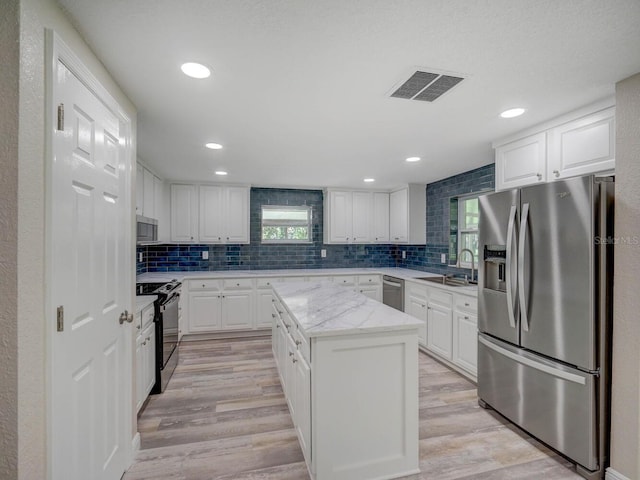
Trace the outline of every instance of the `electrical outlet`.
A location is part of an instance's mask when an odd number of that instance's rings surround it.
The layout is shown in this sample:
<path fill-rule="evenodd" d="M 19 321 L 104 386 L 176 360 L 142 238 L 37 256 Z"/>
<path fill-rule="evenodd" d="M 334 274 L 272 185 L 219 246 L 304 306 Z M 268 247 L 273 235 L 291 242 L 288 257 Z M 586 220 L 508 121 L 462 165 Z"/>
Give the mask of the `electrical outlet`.
<path fill-rule="evenodd" d="M 402 251 L 402 259 L 406 259 L 406 251 Z"/>
<path fill-rule="evenodd" d="M 326 258 L 326 249 L 321 249 L 321 258 Z"/>
<path fill-rule="evenodd" d="M 142 262 L 143 260 L 143 254 L 144 253 L 140 252 L 138 254 L 138 262 Z"/>
<path fill-rule="evenodd" d="M 208 260 L 209 258 L 209 252 L 207 251 L 203 251 L 202 254 L 202 259 L 204 260 Z"/>
<path fill-rule="evenodd" d="M 442 264 L 446 264 L 446 254 L 442 253 L 441 256 L 441 262 Z"/>

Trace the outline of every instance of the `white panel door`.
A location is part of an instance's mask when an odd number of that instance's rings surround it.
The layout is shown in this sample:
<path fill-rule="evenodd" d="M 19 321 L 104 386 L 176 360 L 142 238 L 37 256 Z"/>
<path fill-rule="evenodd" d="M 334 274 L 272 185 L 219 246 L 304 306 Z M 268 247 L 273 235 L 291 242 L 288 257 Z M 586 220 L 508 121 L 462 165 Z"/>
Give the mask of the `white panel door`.
<path fill-rule="evenodd" d="M 273 295 L 270 290 L 258 290 L 257 294 L 258 296 L 256 318 L 256 328 L 264 328 L 271 327 L 273 323 Z"/>
<path fill-rule="evenodd" d="M 352 241 L 358 243 L 369 242 L 371 238 L 372 208 L 372 197 L 370 192 L 352 192 Z"/>
<path fill-rule="evenodd" d="M 390 193 L 390 217 L 389 221 L 390 239 L 391 242 L 408 242 L 408 210 L 409 206 L 408 199 L 408 189 L 403 189 Z"/>
<path fill-rule="evenodd" d="M 197 235 L 198 231 L 197 226 L 198 221 L 197 208 L 196 185 L 171 184 L 171 240 L 178 242 L 191 242 L 197 240 Z"/>
<path fill-rule="evenodd" d="M 450 360 L 452 359 L 452 310 L 431 302 L 429 302 L 427 308 L 427 348 Z"/>
<path fill-rule="evenodd" d="M 379 243 L 389 242 L 389 193 L 383 192 L 374 192 L 373 197 L 372 233 L 372 241 Z"/>
<path fill-rule="evenodd" d="M 130 163 L 126 156 L 126 127 L 121 128 L 119 119 L 59 61 L 53 87 L 53 106 L 64 105 L 64 127 L 52 131 L 53 163 L 51 170 L 51 222 L 48 228 L 51 236 L 51 307 L 54 312 L 59 307 L 64 308 L 64 328 L 53 333 L 51 379 L 51 466 L 53 480 L 117 480 L 123 475 L 131 446 L 130 419 L 132 404 L 132 350 L 130 342 L 131 323 L 120 324 L 119 317 L 131 299 L 130 272 L 126 270 L 131 249 Z"/>
<path fill-rule="evenodd" d="M 496 186 L 497 191 L 509 189 L 545 181 L 546 177 L 547 144 L 546 139 L 546 133 L 540 133 L 497 147 L 495 152 Z"/>
<path fill-rule="evenodd" d="M 155 176 L 148 170 L 143 168 L 143 216 L 151 218 L 156 218 L 155 205 L 155 184 L 154 180 Z"/>
<path fill-rule="evenodd" d="M 222 299 L 222 329 L 246 329 L 252 327 L 252 292 L 223 292 Z"/>
<path fill-rule="evenodd" d="M 200 185 L 200 206 L 199 241 L 210 243 L 224 243 L 225 232 L 223 219 L 225 210 L 223 203 L 223 187 L 210 185 Z"/>
<path fill-rule="evenodd" d="M 207 292 L 193 292 L 189 294 L 189 305 L 188 314 L 189 332 L 192 333 L 214 331 L 220 329 L 221 324 L 220 320 L 221 310 L 221 296 L 219 293 Z"/>
<path fill-rule="evenodd" d="M 329 194 L 329 204 L 330 237 L 328 241 L 344 243 L 351 241 L 352 233 L 352 196 L 351 192 L 331 191 Z"/>
<path fill-rule="evenodd" d="M 470 313 L 456 311 L 454 317 L 454 333 L 453 338 L 454 342 L 453 349 L 453 362 L 472 373 L 477 375 L 477 344 L 478 340 L 477 317 Z"/>
<path fill-rule="evenodd" d="M 226 229 L 225 241 L 228 243 L 249 243 L 249 188 L 245 187 L 226 187 L 226 204 L 225 208 L 226 222 Z"/>
<path fill-rule="evenodd" d="M 143 215 L 143 205 L 144 177 L 144 169 L 141 164 L 137 164 L 136 169 L 136 214 Z"/>
<path fill-rule="evenodd" d="M 427 321 L 427 317 L 426 300 L 409 294 L 406 298 L 405 307 L 405 313 L 406 313 L 423 322 L 419 328 L 419 341 L 420 345 L 427 346 L 427 329 L 426 325 Z"/>

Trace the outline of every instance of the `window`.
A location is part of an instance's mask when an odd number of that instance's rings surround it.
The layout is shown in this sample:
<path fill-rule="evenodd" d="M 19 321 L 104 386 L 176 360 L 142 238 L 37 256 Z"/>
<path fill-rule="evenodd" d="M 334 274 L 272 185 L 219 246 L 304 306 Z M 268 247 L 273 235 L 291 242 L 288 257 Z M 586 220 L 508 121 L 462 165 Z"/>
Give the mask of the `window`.
<path fill-rule="evenodd" d="M 312 225 L 311 226 L 312 212 L 311 206 L 284 206 L 262 205 L 262 229 L 261 238 L 263 243 L 311 243 Z"/>
<path fill-rule="evenodd" d="M 474 261 L 477 265 L 478 253 L 478 234 L 479 212 L 478 196 L 472 197 L 465 197 L 458 199 L 458 253 L 464 249 L 468 249 L 472 251 L 474 256 Z M 470 254 L 466 253 L 460 257 L 461 265 L 470 266 L 471 264 Z"/>

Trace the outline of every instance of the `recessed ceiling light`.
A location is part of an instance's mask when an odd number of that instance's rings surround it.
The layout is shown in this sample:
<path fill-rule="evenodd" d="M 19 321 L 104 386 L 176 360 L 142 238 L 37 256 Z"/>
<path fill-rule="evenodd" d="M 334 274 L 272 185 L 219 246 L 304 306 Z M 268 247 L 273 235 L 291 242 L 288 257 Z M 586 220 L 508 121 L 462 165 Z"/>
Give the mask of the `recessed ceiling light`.
<path fill-rule="evenodd" d="M 217 150 L 217 149 L 221 149 L 223 148 L 221 144 L 215 143 L 209 143 L 205 144 L 206 149 L 207 148 Z"/>
<path fill-rule="evenodd" d="M 201 79 L 209 77 L 211 73 L 210 72 L 209 68 L 201 64 L 192 62 L 188 62 L 181 65 L 181 69 L 185 75 L 189 76 L 193 78 Z"/>
<path fill-rule="evenodd" d="M 406 157 L 406 162 L 417 162 L 421 160 L 421 158 L 419 157 L 408 157 L 407 159 Z"/>
<path fill-rule="evenodd" d="M 365 178 L 363 181 L 367 183 L 375 182 L 375 179 L 373 178 Z"/>
<path fill-rule="evenodd" d="M 521 115 L 526 111 L 524 110 L 526 109 L 518 107 L 520 108 L 515 108 L 504 111 L 499 115 L 503 118 L 513 118 Z"/>
<path fill-rule="evenodd" d="M 224 176 L 228 175 L 228 172 L 220 170 L 216 171 L 215 170 L 215 174 L 220 176 Z"/>

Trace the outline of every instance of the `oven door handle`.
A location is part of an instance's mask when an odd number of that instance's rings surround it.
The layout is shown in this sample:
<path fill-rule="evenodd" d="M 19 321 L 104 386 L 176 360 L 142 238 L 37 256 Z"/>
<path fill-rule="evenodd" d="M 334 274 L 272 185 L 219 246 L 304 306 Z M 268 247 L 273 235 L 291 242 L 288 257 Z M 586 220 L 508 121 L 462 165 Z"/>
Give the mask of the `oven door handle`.
<path fill-rule="evenodd" d="M 175 303 L 179 301 L 180 294 L 175 294 L 169 301 L 162 304 L 160 309 L 162 313 L 163 312 L 167 310 L 169 308 Z"/>

